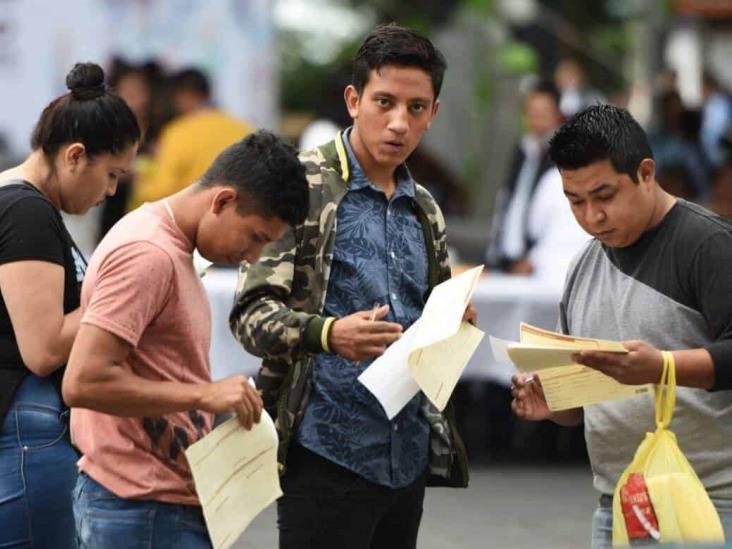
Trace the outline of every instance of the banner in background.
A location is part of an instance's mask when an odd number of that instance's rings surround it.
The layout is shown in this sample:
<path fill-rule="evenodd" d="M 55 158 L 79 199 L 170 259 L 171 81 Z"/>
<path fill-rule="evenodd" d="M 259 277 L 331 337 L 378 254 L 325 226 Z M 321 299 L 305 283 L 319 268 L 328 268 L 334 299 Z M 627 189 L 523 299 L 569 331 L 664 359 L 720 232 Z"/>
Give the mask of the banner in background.
<path fill-rule="evenodd" d="M 106 67 L 113 54 L 134 62 L 140 62 L 155 58 L 169 71 L 192 65 L 203 69 L 210 77 L 215 100 L 218 105 L 260 127 L 276 128 L 278 120 L 278 96 L 276 38 L 272 18 L 272 0 L 72 0 L 61 2 L 54 0 L 0 0 L 0 134 L 16 157 L 28 153 L 30 132 L 42 108 L 55 96 L 65 92 L 64 78 L 73 63 L 79 61 L 95 61 Z"/>

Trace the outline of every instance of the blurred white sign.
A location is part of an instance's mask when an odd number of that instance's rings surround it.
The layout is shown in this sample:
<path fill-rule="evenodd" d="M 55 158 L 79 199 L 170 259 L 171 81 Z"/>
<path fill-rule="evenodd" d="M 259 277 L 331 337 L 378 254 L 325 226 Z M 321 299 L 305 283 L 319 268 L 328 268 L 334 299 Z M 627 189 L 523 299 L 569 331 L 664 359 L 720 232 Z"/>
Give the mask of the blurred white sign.
<path fill-rule="evenodd" d="M 229 1 L 225 0 L 17 0 L 2 0 L 0 15 L 0 132 L 18 155 L 26 155 L 31 130 L 41 110 L 53 97 L 65 92 L 65 75 L 76 61 L 95 61 L 105 66 L 115 53 L 135 63 L 155 58 L 172 70 L 193 64 L 205 70 L 211 78 L 215 100 L 221 107 L 261 127 L 276 128 L 278 109 L 276 39 L 272 21 L 272 0 Z"/>

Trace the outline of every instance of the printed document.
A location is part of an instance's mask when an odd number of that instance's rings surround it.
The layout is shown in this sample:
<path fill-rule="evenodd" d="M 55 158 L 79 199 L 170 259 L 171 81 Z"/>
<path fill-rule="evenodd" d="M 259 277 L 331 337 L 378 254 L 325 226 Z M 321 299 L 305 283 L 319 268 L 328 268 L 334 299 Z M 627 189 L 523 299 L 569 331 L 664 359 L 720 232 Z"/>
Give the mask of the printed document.
<path fill-rule="evenodd" d="M 277 461 L 278 438 L 272 418 L 264 410 L 259 424 L 255 424 L 250 431 L 246 431 L 235 417 L 221 424 L 205 437 L 190 446 L 185 452 L 192 471 L 193 477 L 212 543 L 215 549 L 228 548 L 234 544 L 256 515 L 282 495 L 279 480 Z"/>
<path fill-rule="evenodd" d="M 595 404 L 603 401 L 624 399 L 651 392 L 653 385 L 625 385 L 594 369 L 575 363 L 571 355 L 582 350 L 595 350 L 620 353 L 628 353 L 620 342 L 570 336 L 564 335 L 521 323 L 519 343 L 507 341 L 492 337 L 489 338 L 494 356 L 497 361 L 513 363 L 520 372 L 536 374 L 541 382 L 546 402 L 550 410 L 555 411 Z"/>
<path fill-rule="evenodd" d="M 480 265 L 434 287 L 419 319 L 394 343 L 361 374 L 358 378 L 380 402 L 390 420 L 421 390 L 439 410 L 443 410 L 461 374 L 485 333 L 461 320 L 484 267 Z"/>

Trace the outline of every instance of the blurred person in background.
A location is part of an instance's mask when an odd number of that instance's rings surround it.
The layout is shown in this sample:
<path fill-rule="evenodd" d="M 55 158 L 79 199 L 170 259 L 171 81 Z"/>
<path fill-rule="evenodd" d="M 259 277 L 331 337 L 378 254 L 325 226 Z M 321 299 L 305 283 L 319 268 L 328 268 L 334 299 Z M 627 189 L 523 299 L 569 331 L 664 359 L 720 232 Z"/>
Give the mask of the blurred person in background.
<path fill-rule="evenodd" d="M 0 171 L 3 171 L 15 165 L 15 164 L 21 160 L 12 153 L 10 146 L 6 137 L 0 132 Z"/>
<path fill-rule="evenodd" d="M 689 111 L 684 107 L 680 94 L 675 90 L 666 90 L 658 97 L 658 122 L 656 130 L 649 135 L 649 140 L 654 156 L 659 183 L 670 186 L 669 192 L 678 196 L 692 200 L 705 198 L 709 191 L 708 175 L 703 155 L 697 141 L 699 124 L 693 112 Z"/>
<path fill-rule="evenodd" d="M 710 209 L 719 215 L 728 219 L 732 219 L 732 164 L 728 161 L 723 167 L 719 169 L 715 177 L 712 191 L 711 200 L 709 205 Z"/>
<path fill-rule="evenodd" d="M 103 71 L 97 64 L 76 64 L 65 80 L 70 91 L 51 102 L 42 113 L 32 134 L 30 155 L 21 165 L 0 173 L 0 401 L 0 547 L 76 548 L 71 492 L 77 477 L 77 456 L 68 435 L 68 411 L 61 398 L 61 380 L 80 319 L 80 288 L 87 264 L 65 227 L 59 211 L 81 215 L 114 193 L 120 178 L 130 171 L 141 133 L 135 116 L 123 100 L 106 89 Z"/>
<path fill-rule="evenodd" d="M 343 90 L 348 85 L 350 76 L 339 70 L 330 75 L 322 93 L 318 95 L 317 102 L 314 109 L 314 118 L 305 128 L 301 134 L 298 145 L 300 150 L 309 150 L 333 140 L 338 132 L 349 126 L 351 122 L 346 108 L 343 102 Z"/>
<path fill-rule="evenodd" d="M 536 224 L 537 219 L 532 220 L 531 215 L 540 215 L 542 221 L 566 222 L 567 207 L 561 193 L 561 187 L 552 188 L 552 182 L 557 183 L 555 171 L 547 153 L 549 140 L 557 128 L 562 124 L 563 118 L 559 110 L 559 92 L 551 82 L 539 81 L 529 91 L 524 102 L 524 115 L 527 132 L 522 136 L 515 150 L 508 179 L 497 195 L 495 212 L 492 220 L 490 240 L 486 254 L 486 262 L 489 269 L 520 275 L 529 275 L 537 272 L 537 266 L 529 256 L 539 240 L 553 236 L 561 236 L 561 231 L 549 233 Z M 571 230 L 576 223 L 570 215 L 566 225 Z M 542 245 L 544 249 L 551 248 L 552 243 L 548 241 Z"/>
<path fill-rule="evenodd" d="M 693 179 L 690 175 L 688 169 L 685 165 L 677 163 L 667 165 L 660 169 L 657 174 L 657 179 L 660 186 L 668 193 L 676 197 L 691 201 L 698 201 L 699 195 Z"/>
<path fill-rule="evenodd" d="M 606 102 L 605 97 L 597 90 L 591 86 L 584 68 L 576 58 L 567 57 L 559 61 L 554 74 L 554 82 L 560 93 L 559 109 L 564 117 L 568 118 L 587 107 L 596 104 Z"/>
<path fill-rule="evenodd" d="M 424 143 L 420 143 L 408 158 L 406 163 L 415 180 L 419 181 L 421 185 L 425 187 L 435 199 L 446 217 L 466 215 L 467 211 L 468 199 L 465 191 L 459 180 L 447 164 L 441 161 Z M 451 259 L 454 259 L 455 250 L 450 249 Z M 456 264 L 453 260 L 453 269 Z"/>
<path fill-rule="evenodd" d="M 126 102 L 136 116 L 142 132 L 142 140 L 138 149 L 134 170 L 119 181 L 116 194 L 103 203 L 97 241 L 101 240 L 106 233 L 128 210 L 132 191 L 137 175 L 149 161 L 149 157 L 162 124 L 162 113 L 161 100 L 164 76 L 158 63 L 150 62 L 138 65 L 128 63 L 120 58 L 114 58 L 108 78 L 110 87 Z"/>
<path fill-rule="evenodd" d="M 700 139 L 703 151 L 710 167 L 715 171 L 723 166 L 728 154 L 722 140 L 732 126 L 732 99 L 729 94 L 721 85 L 716 77 L 710 71 L 705 71 L 702 80 L 702 89 L 704 101 L 702 109 L 702 117 L 700 133 Z"/>
<path fill-rule="evenodd" d="M 153 163 L 148 174 L 138 178 L 134 187 L 131 208 L 135 208 L 145 202 L 153 202 L 175 193 L 199 178 L 222 150 L 251 133 L 254 129 L 251 125 L 213 106 L 209 80 L 203 72 L 194 68 L 187 68 L 173 75 L 170 80 L 170 95 L 175 117 L 162 131 L 155 149 Z"/>
<path fill-rule="evenodd" d="M 653 79 L 653 88 L 656 95 L 660 96 L 670 91 L 678 91 L 678 77 L 675 70 L 669 67 L 663 67 Z"/>
<path fill-rule="evenodd" d="M 572 260 L 589 238 L 577 222 L 563 192 L 561 177 L 558 169 L 552 165 L 539 180 L 527 212 L 526 235 L 532 245 L 527 253 L 525 262 L 531 269 L 531 274 L 537 282 L 560 290 Z"/>
<path fill-rule="evenodd" d="M 344 128 L 329 118 L 323 117 L 318 117 L 307 124 L 300 137 L 298 145 L 300 150 L 308 150 L 328 142 L 332 140 L 337 133 Z"/>

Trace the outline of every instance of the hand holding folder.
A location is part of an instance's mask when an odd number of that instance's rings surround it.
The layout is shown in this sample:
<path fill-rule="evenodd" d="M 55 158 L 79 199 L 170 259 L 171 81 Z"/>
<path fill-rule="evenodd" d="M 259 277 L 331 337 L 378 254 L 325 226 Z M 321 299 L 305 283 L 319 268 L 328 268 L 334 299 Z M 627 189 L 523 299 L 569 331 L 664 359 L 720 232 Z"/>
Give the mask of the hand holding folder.
<path fill-rule="evenodd" d="M 490 337 L 493 353 L 497 361 L 513 363 L 520 372 L 533 373 L 540 378 L 547 405 L 551 411 L 558 411 L 590 405 L 609 400 L 618 400 L 651 392 L 651 385 L 625 385 L 598 371 L 575 362 L 574 355 L 579 351 L 600 351 L 616 353 L 628 353 L 620 342 L 569 336 L 545 330 L 522 323 L 520 329 L 520 342 L 512 342 Z"/>

